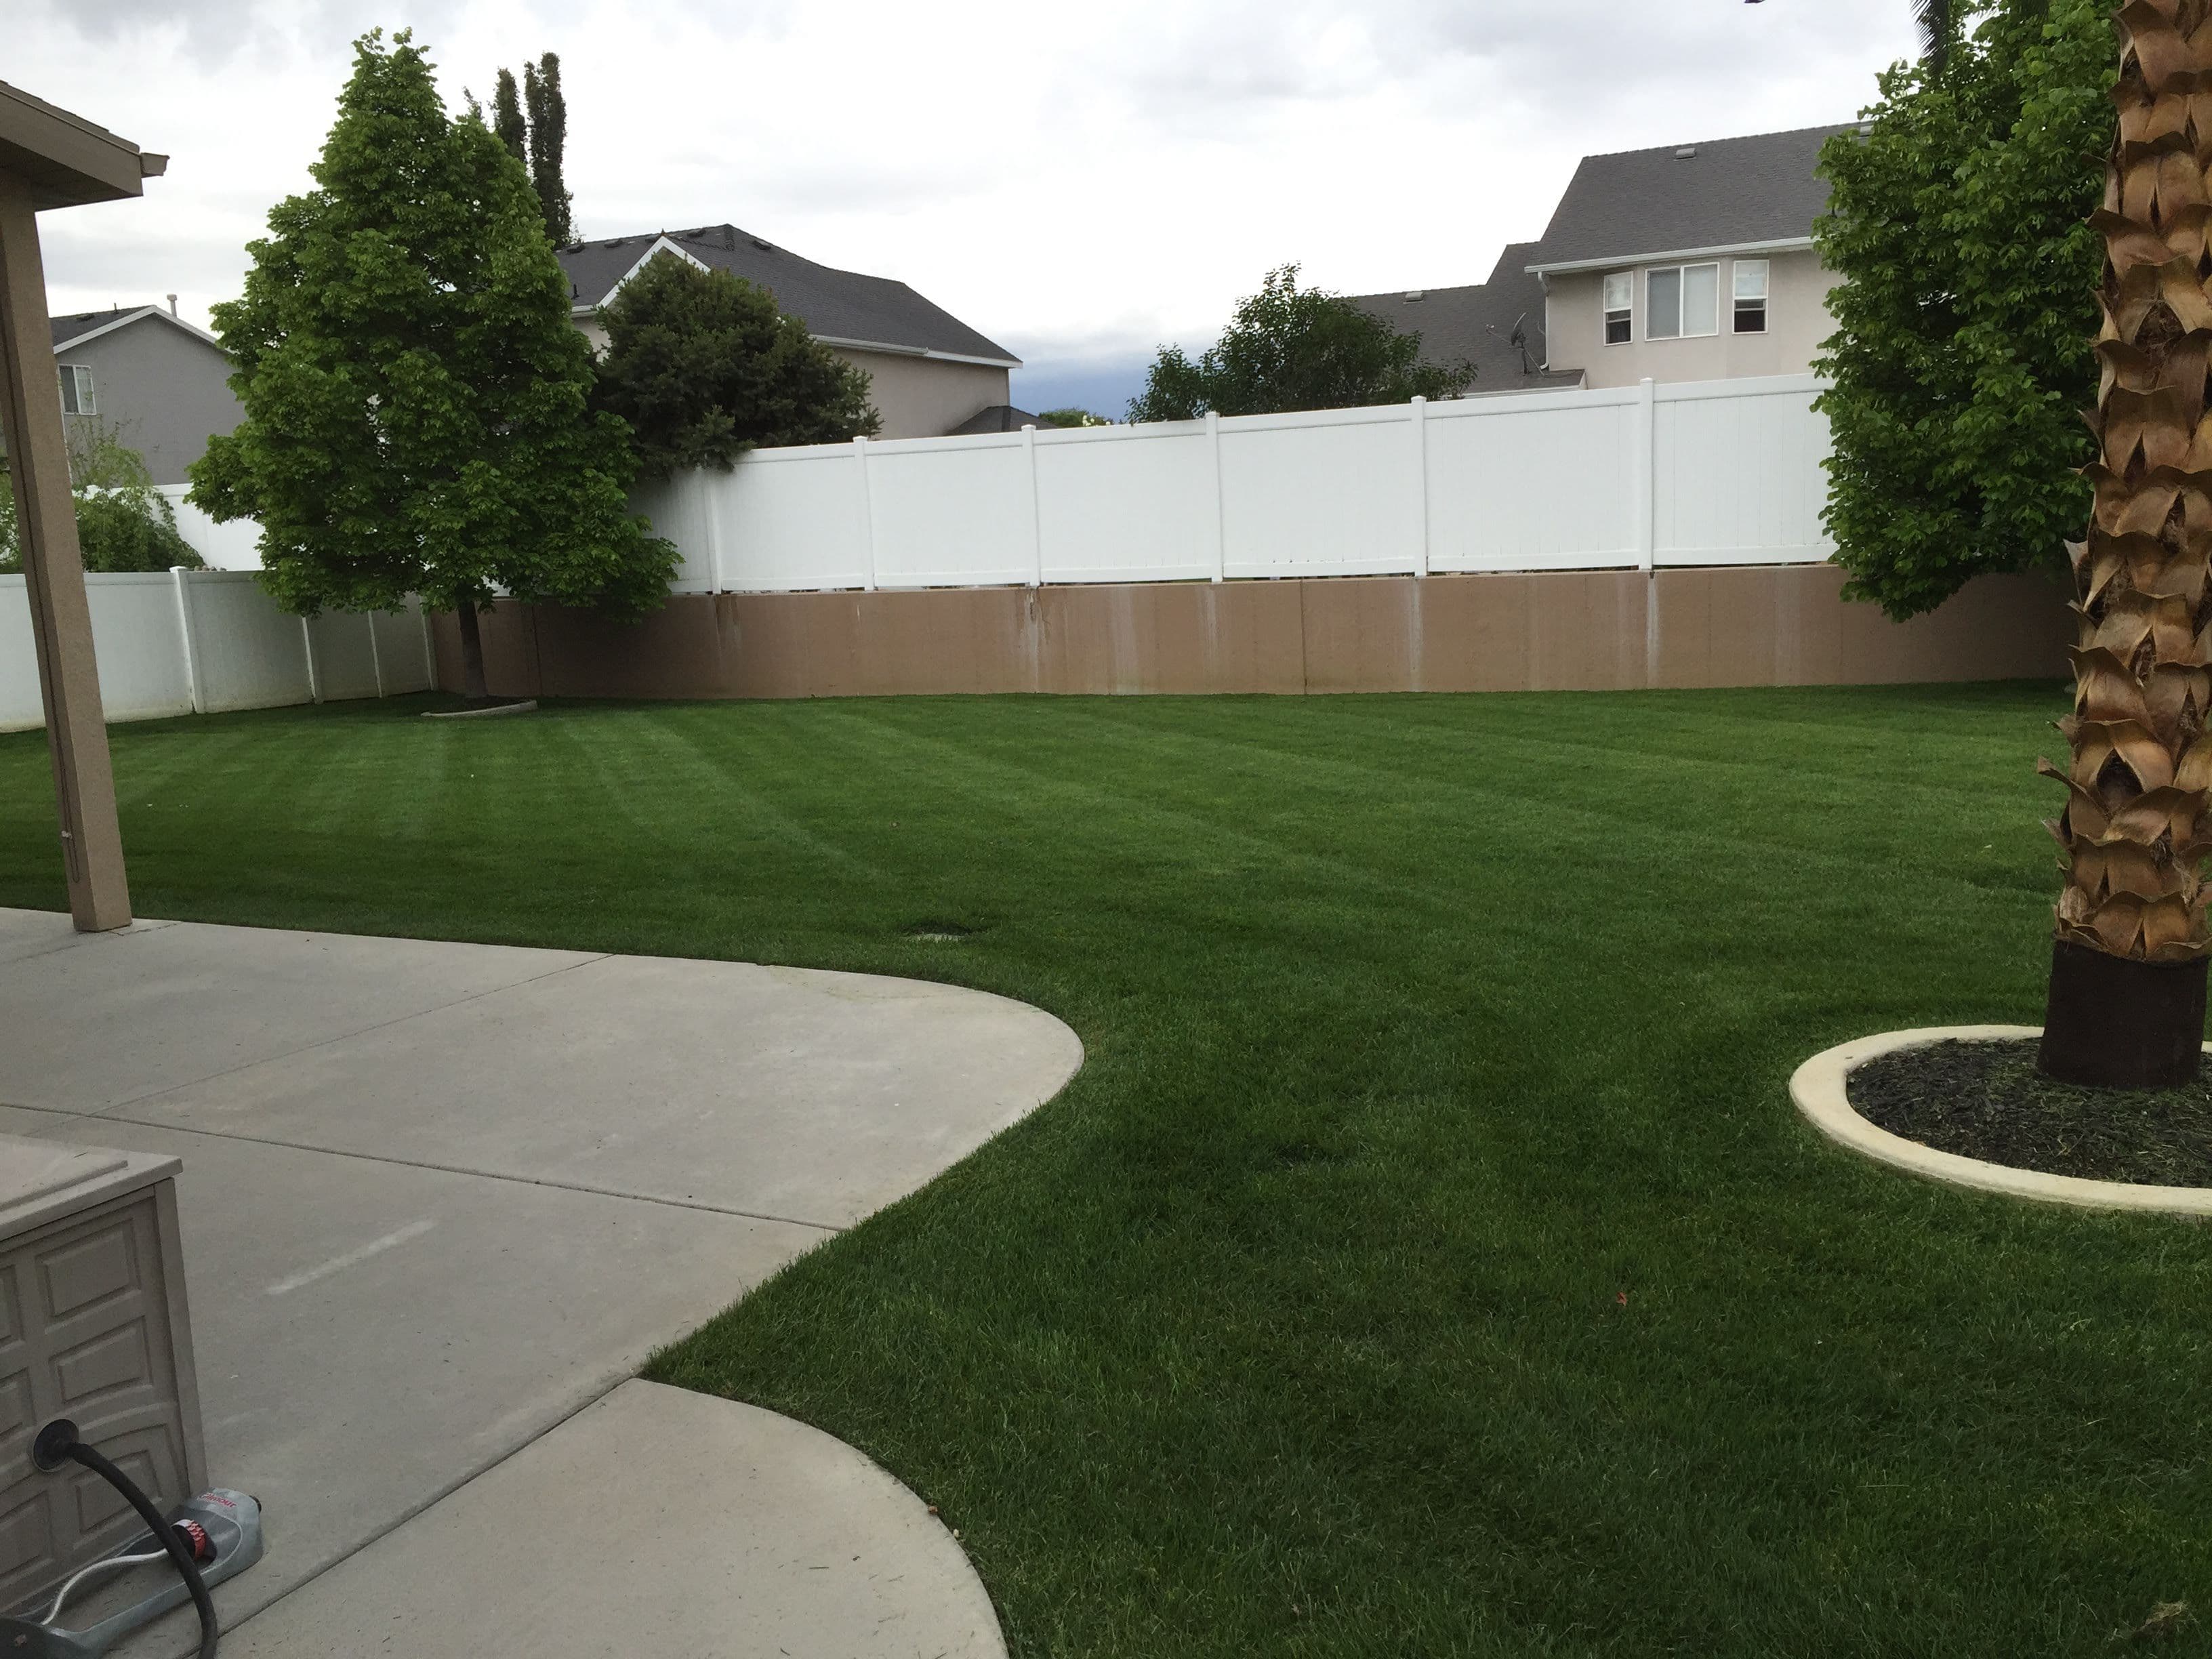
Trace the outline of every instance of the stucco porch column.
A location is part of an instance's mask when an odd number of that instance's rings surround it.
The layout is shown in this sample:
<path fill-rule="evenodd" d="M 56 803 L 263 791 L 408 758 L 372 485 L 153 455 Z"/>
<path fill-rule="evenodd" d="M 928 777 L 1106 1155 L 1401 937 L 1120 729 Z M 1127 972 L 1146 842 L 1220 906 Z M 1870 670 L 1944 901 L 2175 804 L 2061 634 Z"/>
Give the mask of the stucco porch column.
<path fill-rule="evenodd" d="M 128 924 L 131 909 L 82 560 L 75 519 L 36 216 L 40 210 L 141 195 L 141 179 L 163 171 L 166 157 L 149 155 L 89 123 L 0 82 L 0 425 L 4 427 L 73 919 L 80 932 L 105 931 Z"/>

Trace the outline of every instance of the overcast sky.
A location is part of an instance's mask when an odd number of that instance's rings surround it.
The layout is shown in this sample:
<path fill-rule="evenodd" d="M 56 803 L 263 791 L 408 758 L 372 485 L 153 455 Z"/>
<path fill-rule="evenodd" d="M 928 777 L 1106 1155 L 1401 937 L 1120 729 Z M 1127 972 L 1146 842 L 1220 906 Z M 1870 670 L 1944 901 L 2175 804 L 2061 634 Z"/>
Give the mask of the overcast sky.
<path fill-rule="evenodd" d="M 360 31 L 411 26 L 432 54 L 450 104 L 547 48 L 561 53 L 569 116 L 567 172 L 582 234 L 605 236 L 728 220 L 819 262 L 902 279 L 1025 359 L 1015 399 L 1031 410 L 1077 400 L 1117 416 L 1159 342 L 1201 347 L 1271 265 L 1300 262 L 1309 283 L 1350 293 L 1480 282 L 1505 242 L 1539 235 L 1579 155 L 1848 120 L 1873 96 L 1877 70 L 1913 50 L 1909 0 L 1095 0 L 1085 5 L 1035 0 L 8 0 L 3 77 L 173 159 L 144 198 L 43 216 L 52 308 L 76 311 L 179 295 L 190 319 L 233 293 L 271 203 L 306 185 Z"/>

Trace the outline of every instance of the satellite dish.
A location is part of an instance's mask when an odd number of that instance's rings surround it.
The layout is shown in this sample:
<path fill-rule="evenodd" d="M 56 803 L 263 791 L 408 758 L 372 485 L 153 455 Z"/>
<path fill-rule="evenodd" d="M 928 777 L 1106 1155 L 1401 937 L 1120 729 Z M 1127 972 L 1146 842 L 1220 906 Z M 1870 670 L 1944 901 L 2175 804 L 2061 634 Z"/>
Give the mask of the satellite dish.
<path fill-rule="evenodd" d="M 1528 338 L 1527 327 L 1528 315 L 1525 312 L 1515 321 L 1508 343 L 1519 352 L 1523 374 L 1530 374 L 1536 372 L 1536 367 L 1528 349 Z"/>

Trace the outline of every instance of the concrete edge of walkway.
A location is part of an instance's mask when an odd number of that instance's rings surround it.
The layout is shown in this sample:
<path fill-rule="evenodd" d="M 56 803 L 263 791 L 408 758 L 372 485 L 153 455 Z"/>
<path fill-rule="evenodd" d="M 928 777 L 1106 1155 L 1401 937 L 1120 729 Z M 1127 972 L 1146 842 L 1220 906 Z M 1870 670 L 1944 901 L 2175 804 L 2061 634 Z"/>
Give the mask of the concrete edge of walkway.
<path fill-rule="evenodd" d="M 618 1581 L 596 1583 L 600 1610 L 635 1603 L 634 1584 L 652 1583 L 656 1562 L 674 1561 L 690 1577 L 663 1577 L 663 1601 L 690 1604 L 696 1580 L 728 1591 L 729 1560 L 684 1556 L 681 1549 L 655 1553 L 653 1518 L 716 1486 L 699 1480 L 696 1458 L 666 1426 L 684 1419 L 686 1407 L 665 1405 L 651 1411 L 630 1405 L 641 1391 L 702 1402 L 720 1421 L 739 1420 L 746 1425 L 729 1442 L 733 1449 L 750 1448 L 750 1461 L 732 1474 L 738 1501 L 747 1493 L 774 1495 L 791 1485 L 793 1468 L 816 1472 L 811 1492 L 828 1484 L 860 1507 L 850 1515 L 825 1511 L 813 1537 L 825 1546 L 849 1525 L 867 1537 L 893 1540 L 879 1547 L 908 1551 L 922 1548 L 909 1537 L 916 1513 L 929 1523 L 919 1534 L 932 1548 L 907 1572 L 888 1575 L 882 1581 L 909 1585 L 895 1595 L 886 1591 L 871 1604 L 868 1584 L 848 1585 L 840 1594 L 838 1607 L 874 1605 L 884 1626 L 894 1626 L 920 1607 L 945 1626 L 943 1636 L 921 1652 L 972 1655 L 997 1659 L 1006 1649 L 988 1593 L 954 1535 L 936 1522 L 923 1501 L 854 1449 L 831 1436 L 760 1407 L 643 1382 L 636 1373 L 645 1357 L 635 1350 L 619 1364 L 571 1378 L 550 1413 L 526 1425 L 501 1419 L 495 1436 L 474 1446 L 466 1458 L 453 1463 L 450 1480 L 416 1486 L 417 1498 L 404 1511 L 386 1511 L 340 1550 L 307 1557 L 307 1571 L 263 1601 L 246 1580 L 232 1588 L 230 1613 L 240 1639 L 250 1631 L 276 1627 L 268 1621 L 316 1615 L 326 1595 L 337 1595 L 378 1562 L 405 1559 L 417 1533 L 438 1534 L 459 1505 L 491 1500 L 467 1496 L 483 1482 L 495 1495 L 506 1490 L 505 1480 L 520 1481 L 546 1456 L 591 1459 L 599 1455 L 568 1449 L 596 1435 L 609 1415 L 622 1417 L 627 1424 L 616 1450 L 623 1467 L 664 1468 L 670 1479 L 647 1490 L 625 1484 L 626 1474 L 602 1459 L 579 1483 L 593 1492 L 586 1507 L 598 1504 L 599 1488 L 619 1496 L 625 1512 L 637 1509 L 646 1520 L 632 1529 L 640 1541 L 629 1553 L 644 1553 L 643 1564 Z M 1054 1078 L 1037 1078 L 1036 1097 L 1000 1121 L 970 1120 L 982 1137 L 936 1166 L 888 1202 L 908 1195 L 1060 1095 L 1081 1070 L 1088 1054 L 1080 1038 L 1063 1019 L 1019 999 L 941 980 L 698 957 L 702 966 L 763 969 L 778 980 L 830 990 L 841 1002 L 910 1001 L 939 997 L 994 1003 L 1049 1024 L 1064 1041 L 1064 1049 L 1054 1056 Z M 25 1109 L 67 1119 L 94 1135 L 101 1121 L 172 1133 L 205 1134 L 303 1152 L 354 1157 L 459 1176 L 515 1181 L 624 1201 L 672 1202 L 651 1194 L 485 1168 L 475 1169 L 282 1139 L 266 1134 L 205 1129 L 187 1122 L 148 1121 L 128 1115 L 136 1096 L 120 1105 L 81 1107 L 41 1104 Z M 6 959 L 13 963 L 84 949 L 105 956 L 101 947 L 168 931 L 280 936 L 290 940 L 386 943 L 377 936 L 336 934 L 293 928 L 240 928 L 233 925 L 151 921 L 105 933 L 79 934 L 68 931 L 68 916 L 52 915 L 60 930 L 53 938 L 29 940 L 32 949 Z M 497 1632 L 487 1632 L 453 1650 L 566 1655 L 627 1650 L 636 1633 L 611 1632 L 577 1646 L 573 1618 L 549 1635 L 554 1644 L 501 1648 Z M 826 1650 L 821 1629 L 811 1626 L 798 1634 L 792 1652 L 833 1650 L 902 1659 L 908 1649 L 867 1646 L 866 1632 L 856 1626 L 836 1635 Z M 524 1579 L 477 1578 L 474 1588 L 501 1607 L 532 1598 Z M 741 1278 L 714 1310 L 657 1340 L 654 1349 L 678 1340 L 750 1290 Z M 264 1060 L 244 1062 L 216 1075 L 228 1075 L 347 1039 L 319 1036 L 301 1048 L 277 1048 Z M 144 1633 L 163 1652 L 173 1645 L 180 1655 L 190 1644 L 181 1622 L 173 1618 L 161 1631 Z M 748 1579 L 748 1593 L 757 1601 L 771 1589 L 787 1589 L 787 1570 Z M 434 1571 L 457 1578 L 473 1577 L 451 1550 L 435 1552 Z M 324 1641 L 319 1622 L 302 1645 L 269 1649 L 272 1651 L 352 1651 Z M 695 1515 L 675 1528 L 680 1539 L 690 1540 L 714 1528 Z M 388 941 L 395 945 L 451 945 L 459 951 L 485 949 L 460 941 L 423 941 L 399 936 Z M 441 1651 L 448 1620 L 432 1631 L 416 1651 Z M 542 1600 L 555 1603 L 576 1587 L 572 1575 L 562 1577 Z M 808 1618 L 842 1617 L 835 1609 L 823 1613 L 817 1598 L 800 1594 L 794 1606 L 814 1608 Z M 757 1572 L 790 1561 L 769 1559 L 763 1567 L 761 1542 L 746 1543 Z M 708 1209 L 757 1221 L 769 1218 L 717 1206 L 686 1203 L 679 1207 Z M 513 991 L 511 985 L 488 991 L 455 990 L 461 1002 Z M 376 1644 L 359 1651 L 385 1653 L 390 1630 L 379 1626 Z M 910 1593 L 912 1582 L 933 1586 L 917 1602 Z M 832 1231 L 864 1218 L 872 1209 L 854 1212 Z M 687 1650 L 701 1653 L 725 1651 L 719 1644 Z M 392 1024 L 419 1017 L 410 1012 L 381 1023 Z M 854 1558 L 866 1558 L 873 1547 L 864 1543 Z M 607 959 L 603 956 L 580 957 L 583 964 Z M 787 1525 L 776 1536 L 788 1541 L 792 1530 Z M 653 960 L 678 963 L 686 958 L 665 957 Z M 778 1458 L 793 1466 L 778 1470 Z M 519 1473 L 501 1478 L 512 1465 Z M 508 1563 L 520 1572 L 526 1564 Z"/>
<path fill-rule="evenodd" d="M 384 1659 L 394 1651 L 516 1659 L 552 1653 L 808 1654 L 879 1659 L 929 1656 L 1002 1659 L 1007 1651 L 995 1608 L 957 1537 L 919 1497 L 865 1455 L 829 1433 L 761 1407 L 633 1378 L 240 1626 L 224 1646 L 231 1659 L 269 1659 L 312 1651 L 328 1659 Z M 504 1591 L 495 1605 L 479 1597 L 487 1583 Z"/>

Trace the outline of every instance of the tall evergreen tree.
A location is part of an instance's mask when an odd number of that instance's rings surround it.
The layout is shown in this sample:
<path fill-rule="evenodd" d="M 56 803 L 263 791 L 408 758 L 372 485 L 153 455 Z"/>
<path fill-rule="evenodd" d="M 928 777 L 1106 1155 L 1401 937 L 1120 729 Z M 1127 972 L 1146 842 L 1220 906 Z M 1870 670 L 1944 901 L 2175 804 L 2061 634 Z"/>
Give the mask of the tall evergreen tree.
<path fill-rule="evenodd" d="M 528 167 L 549 239 L 556 248 L 574 241 L 570 196 L 563 180 L 566 115 L 557 54 L 548 51 L 535 65 L 525 63 L 525 98 L 528 116 Z"/>
<path fill-rule="evenodd" d="M 459 617 L 469 694 L 485 693 L 477 615 L 501 588 L 524 600 L 599 605 L 635 616 L 660 603 L 678 556 L 626 510 L 635 461 L 620 418 L 586 411 L 592 373 L 586 341 L 569 322 L 569 287 L 544 237 L 525 168 L 476 117 L 447 118 L 425 57 L 404 31 L 387 47 L 380 30 L 362 38 L 311 190 L 275 207 L 239 299 L 214 308 L 246 416 L 193 467 L 193 500 L 217 518 L 259 520 L 264 586 L 291 611 L 392 609 L 412 592 Z"/>
<path fill-rule="evenodd" d="M 514 76 L 503 67 L 496 72 L 492 130 L 518 162 L 528 163 L 528 134 Z"/>

